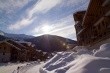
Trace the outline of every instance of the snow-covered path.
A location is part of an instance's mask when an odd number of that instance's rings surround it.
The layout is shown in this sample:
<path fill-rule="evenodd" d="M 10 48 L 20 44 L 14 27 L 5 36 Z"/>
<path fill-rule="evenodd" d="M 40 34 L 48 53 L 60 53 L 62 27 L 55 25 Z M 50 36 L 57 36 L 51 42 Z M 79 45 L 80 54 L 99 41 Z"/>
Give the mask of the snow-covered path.
<path fill-rule="evenodd" d="M 17 63 L 6 64 L 6 66 L 4 62 L 4 64 L 0 64 L 0 73 L 39 73 L 39 70 L 42 65 L 43 67 L 44 62 L 39 63 L 37 62 L 27 62 L 25 63 L 21 63 L 15 64 Z M 18 68 L 19 66 L 19 70 Z"/>
<path fill-rule="evenodd" d="M 1 67 L 0 65 L 0 73 L 17 73 L 16 72 L 17 67 L 20 66 L 24 66 L 28 63 L 20 63 L 16 64 L 16 63 L 7 64 L 3 63 L 5 64 L 0 63 Z M 14 72 L 14 71 L 15 71 L 15 72 Z"/>

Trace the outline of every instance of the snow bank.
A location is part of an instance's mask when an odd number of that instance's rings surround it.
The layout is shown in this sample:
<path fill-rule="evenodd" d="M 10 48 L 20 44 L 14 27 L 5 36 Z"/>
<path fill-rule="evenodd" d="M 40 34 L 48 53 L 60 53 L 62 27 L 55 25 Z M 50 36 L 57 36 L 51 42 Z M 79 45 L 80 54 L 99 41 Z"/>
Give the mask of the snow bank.
<path fill-rule="evenodd" d="M 108 43 L 106 44 L 104 44 L 100 46 L 100 49 L 95 52 L 94 55 L 98 57 L 109 57 L 110 59 L 110 44 Z"/>
<path fill-rule="evenodd" d="M 101 46 L 99 50 L 97 50 L 94 54 L 85 48 L 83 46 L 83 50 L 81 46 L 81 50 L 80 47 L 76 47 L 75 49 L 77 49 L 76 52 L 61 52 L 55 55 L 53 58 L 46 62 L 42 68 L 40 68 L 40 73 L 110 73 L 110 53 L 108 49 L 110 48 L 110 44 L 105 44 Z"/>
<path fill-rule="evenodd" d="M 63 53 L 59 53 L 56 55 L 50 60 L 45 64 L 44 68 L 49 69 L 47 70 L 52 71 L 54 69 L 59 68 L 66 65 L 67 63 L 73 60 L 75 56 L 74 53 L 66 52 L 61 52 Z"/>
<path fill-rule="evenodd" d="M 98 73 L 100 69 L 104 67 L 109 68 L 110 68 L 110 59 L 106 58 L 100 58 L 89 55 L 81 55 L 78 59 L 76 63 L 74 65 L 74 60 L 73 62 L 73 66 L 65 73 Z"/>

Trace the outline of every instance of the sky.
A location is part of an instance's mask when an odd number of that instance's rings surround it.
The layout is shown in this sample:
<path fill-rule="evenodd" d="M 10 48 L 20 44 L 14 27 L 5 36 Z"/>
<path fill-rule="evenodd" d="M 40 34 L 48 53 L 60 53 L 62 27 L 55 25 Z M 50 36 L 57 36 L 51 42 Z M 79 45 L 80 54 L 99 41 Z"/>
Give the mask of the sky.
<path fill-rule="evenodd" d="M 89 0 L 0 0 L 0 30 L 5 31 L 3 32 L 18 34 L 25 34 L 29 35 L 38 36 L 46 34 L 56 35 L 68 38 L 75 40 L 76 40 L 75 28 L 74 27 L 75 21 L 74 23 L 73 13 L 77 12 L 78 11 L 86 10 L 88 6 L 89 2 Z"/>

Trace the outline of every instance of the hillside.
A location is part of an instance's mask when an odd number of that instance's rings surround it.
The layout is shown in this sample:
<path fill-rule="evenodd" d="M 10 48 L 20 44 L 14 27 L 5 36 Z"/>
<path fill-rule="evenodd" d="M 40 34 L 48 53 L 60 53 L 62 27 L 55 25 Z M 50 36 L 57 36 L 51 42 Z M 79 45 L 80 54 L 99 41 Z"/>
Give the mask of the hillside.
<path fill-rule="evenodd" d="M 43 36 L 34 37 L 36 38 L 26 39 L 26 41 L 31 42 L 36 45 L 35 46 L 35 47 L 41 50 L 48 52 L 60 51 L 64 51 L 68 49 L 65 48 L 67 48 L 67 44 L 75 44 L 76 46 L 76 41 L 65 38 L 59 36 L 51 35 L 41 35 Z"/>
<path fill-rule="evenodd" d="M 2 31 L 0 31 L 1 35 L 0 33 L 0 41 L 7 39 L 12 39 L 16 41 L 18 41 L 16 40 L 23 41 L 21 40 L 28 42 L 33 42 L 31 43 L 35 44 L 35 48 L 36 48 L 43 51 L 48 52 L 60 51 L 64 51 L 67 50 L 67 45 L 70 44 L 71 44 L 72 47 L 71 48 L 77 44 L 76 41 L 66 38 L 54 35 L 44 35 L 36 37 L 28 35 L 22 34 L 16 34 L 6 33 Z"/>
<path fill-rule="evenodd" d="M 32 38 L 34 38 L 34 36 L 22 34 L 17 34 L 7 33 L 0 30 L 0 35 L 4 36 L 5 37 L 11 38 L 15 40 L 22 40 Z"/>
<path fill-rule="evenodd" d="M 9 38 L 2 35 L 0 35 L 0 41 L 2 41 L 6 39 L 10 39 Z"/>

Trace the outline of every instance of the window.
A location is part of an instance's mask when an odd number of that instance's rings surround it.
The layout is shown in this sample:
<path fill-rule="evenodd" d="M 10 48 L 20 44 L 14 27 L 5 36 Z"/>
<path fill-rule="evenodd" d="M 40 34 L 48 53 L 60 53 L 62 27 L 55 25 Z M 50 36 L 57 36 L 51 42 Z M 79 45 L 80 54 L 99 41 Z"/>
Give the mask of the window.
<path fill-rule="evenodd" d="M 3 55 L 5 55 L 5 52 L 3 52 Z"/>

